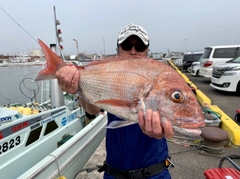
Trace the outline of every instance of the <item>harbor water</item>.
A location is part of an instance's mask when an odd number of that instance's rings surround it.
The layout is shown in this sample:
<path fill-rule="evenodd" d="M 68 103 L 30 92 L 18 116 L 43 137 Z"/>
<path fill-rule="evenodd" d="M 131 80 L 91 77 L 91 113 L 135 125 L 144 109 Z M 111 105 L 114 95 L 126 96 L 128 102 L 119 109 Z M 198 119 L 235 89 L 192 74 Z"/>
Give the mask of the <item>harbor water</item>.
<path fill-rule="evenodd" d="M 32 101 L 30 100 L 35 100 L 39 101 L 41 97 L 40 98 L 41 92 L 41 88 L 42 82 L 37 82 L 33 81 L 33 80 L 37 73 L 41 70 L 42 66 L 43 65 L 37 64 L 39 65 L 18 65 L 12 64 L 5 67 L 0 67 L 0 105 L 5 105 L 11 103 L 27 103 Z"/>
<path fill-rule="evenodd" d="M 23 103 L 21 104 L 27 103 L 33 101 L 39 102 L 47 100 L 50 96 L 46 96 L 46 90 L 42 90 L 50 87 L 46 86 L 46 81 L 42 82 L 41 81 L 39 82 L 33 81 L 34 78 L 40 70 L 44 67 L 43 64 L 22 64 L 24 63 L 17 64 L 11 63 L 13 64 L 10 64 L 6 67 L 0 67 L 0 106 L 9 104 L 10 103 Z M 82 65 L 85 65 L 90 62 L 81 62 Z"/>

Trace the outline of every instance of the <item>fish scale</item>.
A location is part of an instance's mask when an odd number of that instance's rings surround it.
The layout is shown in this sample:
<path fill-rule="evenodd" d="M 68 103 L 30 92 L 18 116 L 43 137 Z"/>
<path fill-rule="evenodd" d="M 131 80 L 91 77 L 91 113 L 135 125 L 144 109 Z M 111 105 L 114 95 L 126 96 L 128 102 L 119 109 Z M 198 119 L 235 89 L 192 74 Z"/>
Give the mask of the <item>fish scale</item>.
<path fill-rule="evenodd" d="M 117 72 L 119 73 L 113 72 L 109 76 L 109 72 L 102 72 L 100 73 L 81 73 L 81 79 L 79 85 L 81 88 L 82 92 L 82 96 L 90 102 L 90 103 L 94 104 L 98 101 L 108 99 L 112 99 L 132 101 L 135 97 L 140 99 L 143 96 L 140 96 L 140 92 L 142 88 L 143 88 L 147 81 L 148 80 L 140 75 L 141 78 L 139 78 L 139 74 L 135 73 Z M 123 110 L 119 110 L 118 108 L 113 108 L 112 105 L 107 104 L 101 105 L 100 104 L 101 107 L 110 112 L 122 117 L 126 118 L 130 117 L 125 115 L 127 114 L 126 112 L 124 117 L 122 113 Z M 92 84 L 94 84 L 94 88 L 91 88 Z M 130 85 L 128 84 L 138 84 L 136 85 Z"/>

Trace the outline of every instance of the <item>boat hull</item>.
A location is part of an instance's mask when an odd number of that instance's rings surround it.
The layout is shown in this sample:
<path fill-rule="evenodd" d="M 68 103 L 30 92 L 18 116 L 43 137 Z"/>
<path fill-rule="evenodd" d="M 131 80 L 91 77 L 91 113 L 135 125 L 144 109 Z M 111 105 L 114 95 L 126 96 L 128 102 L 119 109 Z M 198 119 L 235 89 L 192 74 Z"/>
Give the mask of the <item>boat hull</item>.
<path fill-rule="evenodd" d="M 34 115 L 26 116 L 0 126 L 0 132 L 1 136 L 0 143 L 1 148 L 0 157 L 1 162 L 0 165 L 0 178 L 16 178 L 28 170 L 37 163 L 54 151 L 59 148 L 59 143 L 64 137 L 69 135 L 73 136 L 75 135 L 84 128 L 84 114 L 81 108 L 71 111 L 65 106 Z M 50 130 L 49 128 L 55 121 L 56 129 Z M 7 118 L 10 118 L 9 114 Z M 10 172 L 13 170 L 15 172 Z"/>
<path fill-rule="evenodd" d="M 100 115 L 90 123 L 83 129 L 73 137 L 67 142 L 46 157 L 34 166 L 19 177 L 17 179 L 28 179 L 32 178 L 36 179 L 49 178 L 56 178 L 62 176 L 66 178 L 74 178 L 77 174 L 85 165 L 91 156 L 100 144 L 104 138 L 106 131 L 105 127 L 107 123 L 107 115 Z"/>

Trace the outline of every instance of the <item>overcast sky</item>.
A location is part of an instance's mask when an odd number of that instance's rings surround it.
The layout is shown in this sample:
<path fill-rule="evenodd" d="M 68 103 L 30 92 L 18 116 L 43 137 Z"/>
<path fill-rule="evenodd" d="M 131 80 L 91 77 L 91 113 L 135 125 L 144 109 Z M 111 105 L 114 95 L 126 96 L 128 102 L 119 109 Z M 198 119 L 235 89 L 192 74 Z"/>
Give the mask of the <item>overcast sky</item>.
<path fill-rule="evenodd" d="M 204 47 L 212 45 L 221 45 L 240 44 L 240 0 L 119 0 L 36 0 L 0 0 L 0 54 L 16 54 L 19 52 L 26 52 L 30 49 L 39 47 L 38 43 L 34 40 L 38 38 L 42 40 L 47 44 L 56 43 L 53 7 L 55 5 L 57 17 L 61 24 L 58 28 L 62 30 L 63 45 L 65 54 L 77 54 L 76 43 L 73 39 L 77 39 L 79 46 L 79 52 L 92 53 L 96 53 L 100 54 L 104 52 L 104 43 L 105 45 L 105 54 L 111 54 L 116 52 L 116 40 L 118 32 L 125 26 L 133 22 L 144 27 L 148 32 L 150 39 L 150 46 L 151 52 L 167 52 L 167 48 L 171 51 L 185 51 L 187 47 L 191 51 L 203 51 Z M 12 20 L 4 11 L 6 11 L 17 23 Z M 22 27 L 31 35 L 29 35 L 20 27 Z"/>

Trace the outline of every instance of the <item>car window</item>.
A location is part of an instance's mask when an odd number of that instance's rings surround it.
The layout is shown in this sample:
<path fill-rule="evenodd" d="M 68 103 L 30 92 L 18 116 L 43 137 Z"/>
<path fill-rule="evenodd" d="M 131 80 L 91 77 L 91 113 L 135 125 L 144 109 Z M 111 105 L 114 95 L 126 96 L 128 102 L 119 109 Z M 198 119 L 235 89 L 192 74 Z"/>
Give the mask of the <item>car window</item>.
<path fill-rule="evenodd" d="M 239 57 L 240 55 L 240 48 L 238 46 L 237 51 L 237 52 L 236 56 Z"/>
<path fill-rule="evenodd" d="M 240 56 L 237 57 L 226 62 L 227 63 L 240 63 Z"/>
<path fill-rule="evenodd" d="M 209 58 L 212 51 L 212 48 L 205 48 L 203 55 L 202 54 L 201 58 Z"/>
<path fill-rule="evenodd" d="M 199 54 L 190 54 L 184 55 L 183 60 L 184 61 L 192 61 L 190 62 L 194 61 L 198 61 L 202 55 L 201 53 Z"/>
<path fill-rule="evenodd" d="M 240 57 L 238 57 L 234 59 L 233 62 L 236 63 L 240 63 Z"/>
<path fill-rule="evenodd" d="M 187 55 L 184 55 L 183 57 L 183 61 L 186 61 L 187 59 Z"/>
<path fill-rule="evenodd" d="M 193 61 L 199 61 L 200 57 L 204 54 L 194 54 L 193 57 Z"/>
<path fill-rule="evenodd" d="M 213 58 L 234 58 L 236 53 L 237 48 L 216 48 L 213 55 Z"/>

